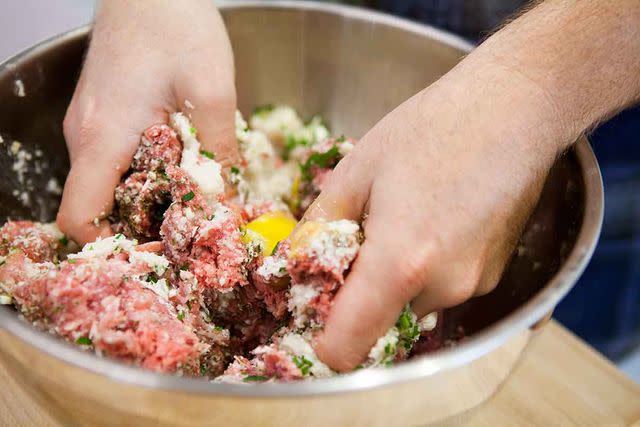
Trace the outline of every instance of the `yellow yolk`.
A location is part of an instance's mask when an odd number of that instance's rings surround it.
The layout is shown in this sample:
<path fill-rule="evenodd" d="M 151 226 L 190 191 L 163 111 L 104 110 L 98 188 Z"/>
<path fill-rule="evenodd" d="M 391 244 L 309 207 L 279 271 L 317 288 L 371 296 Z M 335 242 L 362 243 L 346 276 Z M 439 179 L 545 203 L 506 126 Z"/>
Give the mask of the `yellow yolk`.
<path fill-rule="evenodd" d="M 265 257 L 271 255 L 277 243 L 288 238 L 296 224 L 296 220 L 287 212 L 278 211 L 264 214 L 249 223 L 244 227 L 247 232 L 245 239 L 251 240 L 255 237 L 260 238 L 262 245 L 262 253 Z"/>
<path fill-rule="evenodd" d="M 299 172 L 295 177 L 292 184 L 289 201 L 289 205 L 292 210 L 296 210 L 298 208 L 300 201 L 300 197 L 299 193 L 300 187 L 301 175 Z"/>
<path fill-rule="evenodd" d="M 291 236 L 290 243 L 290 254 L 294 256 L 302 249 L 309 246 L 312 240 L 323 228 L 325 224 L 314 221 L 307 221 L 301 225 L 293 236 Z"/>

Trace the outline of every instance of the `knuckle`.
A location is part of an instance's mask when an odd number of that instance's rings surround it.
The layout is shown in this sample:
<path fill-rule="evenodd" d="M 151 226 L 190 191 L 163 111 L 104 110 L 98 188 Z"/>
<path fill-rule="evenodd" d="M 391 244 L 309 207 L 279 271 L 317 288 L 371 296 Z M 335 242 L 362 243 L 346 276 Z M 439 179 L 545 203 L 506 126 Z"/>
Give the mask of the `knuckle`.
<path fill-rule="evenodd" d="M 228 86 L 216 83 L 210 83 L 198 88 L 193 99 L 195 100 L 194 104 L 196 109 L 215 110 L 227 110 L 231 109 L 235 110 L 236 100 L 235 90 L 231 90 Z"/>
<path fill-rule="evenodd" d="M 102 123 L 97 114 L 89 112 L 76 113 L 74 108 L 71 106 L 65 117 L 63 124 L 63 128 L 65 137 L 73 146 L 73 148 L 79 152 L 85 151 L 92 146 L 95 141 L 97 141 L 100 131 L 107 123 Z"/>
<path fill-rule="evenodd" d="M 431 270 L 434 258 L 434 254 L 433 245 L 428 243 L 417 245 L 406 251 L 398 251 L 397 260 L 399 278 L 398 282 L 400 285 L 398 290 L 406 300 L 412 299 L 420 288 L 425 285 L 430 270 Z"/>
<path fill-rule="evenodd" d="M 472 281 L 467 279 L 468 280 L 463 280 L 453 283 L 448 287 L 446 292 L 444 296 L 444 301 L 447 306 L 454 306 L 462 303 L 474 296 L 477 286 L 477 282 Z"/>
<path fill-rule="evenodd" d="M 463 273 L 452 281 L 446 291 L 444 297 L 447 306 L 454 306 L 464 302 L 476 295 L 483 273 L 483 266 L 481 262 L 466 263 Z"/>

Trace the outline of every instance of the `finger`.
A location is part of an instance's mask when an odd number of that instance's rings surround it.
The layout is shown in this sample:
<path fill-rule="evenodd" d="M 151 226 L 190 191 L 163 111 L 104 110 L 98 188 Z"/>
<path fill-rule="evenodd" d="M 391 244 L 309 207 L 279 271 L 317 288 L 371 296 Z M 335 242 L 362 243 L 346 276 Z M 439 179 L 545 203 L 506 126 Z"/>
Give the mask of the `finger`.
<path fill-rule="evenodd" d="M 369 223 L 365 230 L 367 237 L 354 264 L 351 272 L 335 298 L 331 311 L 323 332 L 319 335 L 316 347 L 319 357 L 330 366 L 339 371 L 351 370 L 364 361 L 379 337 L 383 336 L 396 322 L 403 306 L 419 293 L 423 277 L 426 271 L 422 263 L 423 258 L 420 247 L 399 247 L 397 239 L 388 231 L 389 225 L 384 226 L 387 230 Z M 414 264 L 409 260 L 416 260 Z"/>
<path fill-rule="evenodd" d="M 219 14 L 212 6 L 216 22 L 212 22 L 220 31 L 214 31 L 209 40 L 203 40 L 204 45 L 198 62 L 187 67 L 190 73 L 177 80 L 176 89 L 178 101 L 185 107 L 185 111 L 191 118 L 198 133 L 198 138 L 205 150 L 214 153 L 218 162 L 227 167 L 237 164 L 240 158 L 235 133 L 236 97 L 234 60 L 227 34 L 224 31 L 224 24 Z M 226 38 L 226 43 L 220 42 Z"/>
<path fill-rule="evenodd" d="M 363 167 L 361 162 L 355 161 L 352 153 L 342 159 L 331 173 L 322 191 L 307 210 L 300 222 L 323 220 L 329 221 L 342 219 L 361 220 L 366 207 L 371 184 L 370 179 Z"/>
<path fill-rule="evenodd" d="M 235 98 L 235 92 L 222 95 L 212 94 L 208 96 L 201 94 L 196 94 L 184 100 L 185 111 L 190 117 L 197 131 L 197 136 L 202 145 L 203 149 L 215 154 L 215 160 L 226 167 L 238 164 L 239 158 L 238 145 L 235 134 L 235 113 L 236 109 Z M 233 89 L 227 87 L 227 92 Z"/>
<path fill-rule="evenodd" d="M 112 210 L 114 201 L 114 191 L 120 180 L 122 175 L 128 169 L 137 144 L 116 143 L 120 141 L 125 141 L 133 136 L 119 130 L 116 125 L 97 128 L 91 131 L 67 132 L 70 149 L 73 153 L 71 169 L 65 183 L 62 200 L 58 214 L 57 222 L 61 230 L 79 243 L 86 243 L 112 234 L 106 218 Z"/>

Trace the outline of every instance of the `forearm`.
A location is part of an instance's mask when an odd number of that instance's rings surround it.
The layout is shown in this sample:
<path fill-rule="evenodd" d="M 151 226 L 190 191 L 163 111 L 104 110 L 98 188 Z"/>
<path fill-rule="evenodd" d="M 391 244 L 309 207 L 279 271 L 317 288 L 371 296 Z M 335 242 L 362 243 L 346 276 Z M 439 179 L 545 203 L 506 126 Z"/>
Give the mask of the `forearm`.
<path fill-rule="evenodd" d="M 537 148 L 548 147 L 547 153 L 554 155 L 563 150 L 583 132 L 618 111 L 640 100 L 640 2 L 635 0 L 606 1 L 600 0 L 547 0 L 516 19 L 491 37 L 471 54 L 449 74 L 426 92 L 436 92 L 450 99 L 462 99 L 450 102 L 462 105 L 465 119 L 477 123 L 478 129 L 488 122 L 495 137 L 505 137 L 528 144 L 535 142 Z M 471 106 L 470 99 L 478 108 L 474 114 L 465 114 Z"/>
<path fill-rule="evenodd" d="M 488 40 L 479 53 L 493 55 L 528 77 L 544 90 L 557 109 L 565 124 L 570 127 L 570 137 L 574 137 L 599 121 L 640 100 L 640 2 L 633 0 L 608 1 L 604 0 L 548 0 L 521 17 Z"/>

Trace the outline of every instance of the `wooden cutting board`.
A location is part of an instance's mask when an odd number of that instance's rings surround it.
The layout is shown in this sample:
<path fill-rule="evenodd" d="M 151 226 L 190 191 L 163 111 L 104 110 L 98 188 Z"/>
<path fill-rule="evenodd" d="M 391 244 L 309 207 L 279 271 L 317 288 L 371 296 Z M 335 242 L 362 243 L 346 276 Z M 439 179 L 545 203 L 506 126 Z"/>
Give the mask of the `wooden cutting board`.
<path fill-rule="evenodd" d="M 556 322 L 551 321 L 535 341 L 512 376 L 495 397 L 483 405 L 442 425 L 449 426 L 471 425 L 476 426 L 563 426 L 567 425 L 588 426 L 640 426 L 640 385 L 634 382 L 603 357 Z M 52 415 L 45 412 L 19 388 L 15 380 L 9 376 L 4 366 L 0 365 L 0 426 L 63 426 Z"/>

